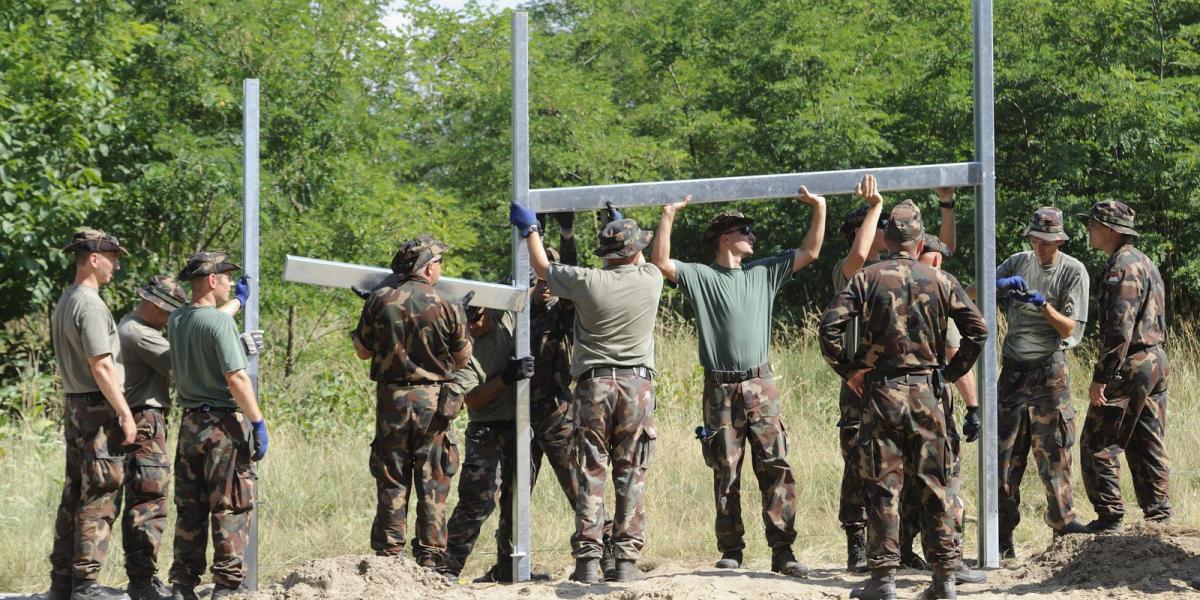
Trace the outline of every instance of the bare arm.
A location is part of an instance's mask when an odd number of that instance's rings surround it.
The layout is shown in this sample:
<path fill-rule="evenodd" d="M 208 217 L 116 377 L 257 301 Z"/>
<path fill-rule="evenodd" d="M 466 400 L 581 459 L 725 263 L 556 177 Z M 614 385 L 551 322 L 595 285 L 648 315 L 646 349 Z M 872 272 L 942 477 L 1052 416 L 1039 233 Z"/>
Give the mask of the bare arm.
<path fill-rule="evenodd" d="M 826 203 L 824 197 L 810 193 L 804 185 L 799 188 L 799 199 L 813 208 L 813 212 L 809 228 L 805 238 L 794 253 L 792 273 L 810 264 L 818 258 L 823 242 L 825 232 L 826 212 Z"/>
<path fill-rule="evenodd" d="M 692 198 L 689 194 L 682 201 L 664 205 L 659 227 L 657 232 L 652 241 L 651 248 L 651 261 L 662 273 L 664 277 L 673 283 L 676 281 L 677 272 L 670 257 L 670 239 L 674 218 L 677 212 L 688 205 Z"/>
<path fill-rule="evenodd" d="M 479 409 L 488 405 L 500 394 L 504 391 L 507 386 L 500 376 L 496 376 L 477 386 L 466 394 L 464 402 L 467 406 L 473 409 Z"/>
<path fill-rule="evenodd" d="M 546 254 L 540 237 L 540 233 L 532 230 L 526 239 L 530 257 L 530 265 L 537 277 L 544 280 L 548 279 L 548 272 L 550 263 Z"/>
<path fill-rule="evenodd" d="M 241 308 L 241 302 L 235 298 L 228 301 L 217 309 L 220 311 L 231 316 L 235 316 Z"/>
<path fill-rule="evenodd" d="M 225 373 L 224 376 L 230 391 L 237 405 L 251 422 L 258 422 L 263 420 L 255 395 L 250 378 L 243 368 L 236 371 Z"/>
<path fill-rule="evenodd" d="M 1043 315 L 1047 321 L 1063 339 L 1069 339 L 1074 332 L 1077 322 L 1074 318 L 1063 314 L 1048 303 L 1046 303 L 1042 311 Z"/>
<path fill-rule="evenodd" d="M 956 232 L 955 213 L 953 207 L 940 206 L 940 210 L 941 220 L 939 232 L 939 237 L 952 254 L 956 249 Z M 936 188 L 940 204 L 952 204 L 955 197 L 955 189 L 952 187 Z"/>
<path fill-rule="evenodd" d="M 91 373 L 105 398 L 116 414 L 124 436 L 123 444 L 127 445 L 135 443 L 136 438 L 136 429 L 130 409 L 127 404 L 122 386 L 118 380 L 116 366 L 110 353 L 89 357 L 89 364 Z"/>
<path fill-rule="evenodd" d="M 883 197 L 878 191 L 875 177 L 867 174 L 860 183 L 856 184 L 855 193 L 865 200 L 869 207 L 868 211 L 856 234 L 846 259 L 842 264 L 842 272 L 843 278 L 848 280 L 865 265 L 874 242 L 879 220 L 883 206 Z"/>
<path fill-rule="evenodd" d="M 977 407 L 978 403 L 975 377 L 972 369 L 953 383 L 955 386 L 967 407 Z M 959 348 L 946 348 L 946 357 L 947 361 L 951 360 Z"/>

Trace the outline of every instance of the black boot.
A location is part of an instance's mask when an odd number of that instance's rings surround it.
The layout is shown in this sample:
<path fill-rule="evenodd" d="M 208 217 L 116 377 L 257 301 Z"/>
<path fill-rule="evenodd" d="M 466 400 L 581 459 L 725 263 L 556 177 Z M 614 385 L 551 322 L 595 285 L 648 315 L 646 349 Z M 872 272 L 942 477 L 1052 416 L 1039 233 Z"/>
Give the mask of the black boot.
<path fill-rule="evenodd" d="M 600 560 L 597 558 L 576 558 L 576 563 L 575 568 L 569 577 L 570 580 L 582 583 L 593 584 L 601 582 L 600 565 Z"/>
<path fill-rule="evenodd" d="M 485 574 L 473 580 L 473 583 L 511 583 L 514 581 L 511 566 L 505 567 L 495 563 Z M 530 577 L 530 581 L 546 581 L 550 580 L 550 576 L 545 573 L 531 572 Z M 452 575 L 456 579 L 458 574 L 456 573 Z M 443 572 L 440 566 L 438 572 Z"/>
<path fill-rule="evenodd" d="M 999 553 L 1001 559 L 1015 559 L 1015 550 L 1012 537 L 1012 531 L 1006 532 L 1001 531 L 999 534 Z"/>
<path fill-rule="evenodd" d="M 600 567 L 605 579 L 611 580 L 615 578 L 616 564 L 611 536 L 609 535 L 604 535 L 602 541 L 602 555 L 600 561 Z"/>
<path fill-rule="evenodd" d="M 901 548 L 900 558 L 901 566 L 911 569 L 922 571 L 926 571 L 930 570 L 928 563 L 919 555 L 914 552 L 911 540 L 909 543 Z"/>
<path fill-rule="evenodd" d="M 129 600 L 129 598 L 124 592 L 115 590 L 101 586 L 94 580 L 75 580 L 70 598 L 72 600 Z"/>
<path fill-rule="evenodd" d="M 861 600 L 895 600 L 896 596 L 896 591 L 894 579 L 894 571 L 891 569 L 886 569 L 873 572 L 870 578 L 862 588 L 854 588 L 850 594 L 850 598 Z"/>
<path fill-rule="evenodd" d="M 170 600 L 171 596 L 171 590 L 166 587 L 157 577 L 139 577 L 135 578 L 131 578 L 126 588 L 126 592 L 132 600 Z"/>
<path fill-rule="evenodd" d="M 240 587 L 232 587 L 217 585 L 213 591 L 210 600 L 220 600 L 234 596 L 240 593 Z"/>
<path fill-rule="evenodd" d="M 935 572 L 931 586 L 926 589 L 921 596 L 922 600 L 933 600 L 948 599 L 953 600 L 957 598 L 956 593 L 956 588 L 955 575 L 952 573 L 946 576 L 938 576 Z"/>
<path fill-rule="evenodd" d="M 983 583 L 987 581 L 987 576 L 984 571 L 972 569 L 964 562 L 960 561 L 959 565 L 954 572 L 954 577 L 957 583 Z"/>
<path fill-rule="evenodd" d="M 644 576 L 641 571 L 637 568 L 635 560 L 629 559 L 617 559 L 614 577 L 611 577 L 613 581 L 621 583 L 629 583 L 643 580 Z"/>
<path fill-rule="evenodd" d="M 198 600 L 198 596 L 194 590 L 194 586 L 187 586 L 177 583 L 172 585 L 172 591 L 171 600 Z"/>
<path fill-rule="evenodd" d="M 863 573 L 868 571 L 868 564 L 866 552 L 866 540 L 865 529 L 846 530 L 847 544 L 847 570 L 852 573 Z"/>
<path fill-rule="evenodd" d="M 1121 530 L 1122 515 L 1108 515 L 1101 516 L 1091 522 L 1086 526 L 1090 533 L 1098 533 L 1117 532 Z"/>
<path fill-rule="evenodd" d="M 1054 537 L 1072 534 L 1089 534 L 1093 533 L 1089 527 L 1076 520 L 1073 520 L 1061 528 L 1054 530 Z"/>
<path fill-rule="evenodd" d="M 715 562 L 715 567 L 719 569 L 735 569 L 740 568 L 743 558 L 743 553 L 740 550 L 724 552 L 719 560 Z"/>
<path fill-rule="evenodd" d="M 806 577 L 810 571 L 809 567 L 797 561 L 790 547 L 785 547 L 778 549 L 774 549 L 772 555 L 772 572 L 778 573 L 786 576 L 799 578 Z"/>
<path fill-rule="evenodd" d="M 51 584 L 49 589 L 44 595 L 45 600 L 69 600 L 72 593 L 73 585 L 73 577 L 69 575 L 52 574 L 51 575 Z"/>

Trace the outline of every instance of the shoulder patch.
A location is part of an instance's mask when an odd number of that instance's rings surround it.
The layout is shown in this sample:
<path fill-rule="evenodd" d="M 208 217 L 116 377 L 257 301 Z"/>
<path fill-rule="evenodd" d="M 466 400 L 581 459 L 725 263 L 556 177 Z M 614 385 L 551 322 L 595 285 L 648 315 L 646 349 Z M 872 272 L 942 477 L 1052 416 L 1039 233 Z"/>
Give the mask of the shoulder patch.
<path fill-rule="evenodd" d="M 1105 276 L 1104 283 L 1108 286 L 1114 286 L 1120 283 L 1122 276 L 1120 272 L 1116 269 L 1111 269 Z"/>

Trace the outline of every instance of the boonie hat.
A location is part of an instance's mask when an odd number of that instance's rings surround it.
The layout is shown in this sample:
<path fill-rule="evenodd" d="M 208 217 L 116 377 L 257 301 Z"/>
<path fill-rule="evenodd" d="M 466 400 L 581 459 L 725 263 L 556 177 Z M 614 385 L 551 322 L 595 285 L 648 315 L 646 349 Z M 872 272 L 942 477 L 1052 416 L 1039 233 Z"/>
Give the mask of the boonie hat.
<path fill-rule="evenodd" d="M 1059 209 L 1047 206 L 1037 209 L 1025 230 L 1025 235 L 1048 241 L 1065 241 L 1069 239 L 1063 226 L 1062 214 Z"/>
<path fill-rule="evenodd" d="M 145 286 L 137 290 L 138 295 L 144 300 L 150 302 L 159 308 L 169 313 L 187 303 L 187 299 L 181 287 L 167 276 L 163 275 L 154 275 Z"/>
<path fill-rule="evenodd" d="M 190 256 L 185 266 L 176 279 L 183 281 L 190 281 L 196 278 L 213 274 L 218 274 L 242 269 L 239 265 L 228 261 L 228 254 L 223 251 L 208 251 L 196 253 Z"/>
<path fill-rule="evenodd" d="M 890 241 L 902 243 L 918 239 L 925 235 L 920 210 L 912 200 L 904 200 L 892 209 L 885 235 Z"/>
<path fill-rule="evenodd" d="M 945 243 L 941 241 L 938 236 L 931 234 L 926 234 L 923 236 L 924 244 L 922 254 L 926 253 L 935 252 L 941 254 L 945 258 L 951 257 L 953 253 Z"/>
<path fill-rule="evenodd" d="M 1094 203 L 1088 214 L 1076 214 L 1084 220 L 1092 219 L 1122 234 L 1133 236 L 1139 235 L 1133 228 L 1135 224 L 1135 211 L 1124 203 L 1116 200 L 1107 200 Z"/>
<path fill-rule="evenodd" d="M 648 245 L 653 236 L 652 232 L 642 230 L 634 220 L 626 218 L 609 223 L 597 234 L 598 246 L 594 252 L 596 256 L 605 259 L 627 258 L 640 251 Z"/>
<path fill-rule="evenodd" d="M 95 252 L 114 252 L 120 255 L 127 255 L 128 251 L 120 245 L 118 238 L 99 230 L 85 228 L 75 232 L 70 243 L 63 247 L 63 251 L 76 252 L 80 251 Z"/>
<path fill-rule="evenodd" d="M 390 267 L 394 273 L 404 275 L 411 274 L 424 267 L 435 258 L 442 255 L 449 246 L 435 239 L 430 235 L 424 234 L 403 243 L 392 259 Z"/>

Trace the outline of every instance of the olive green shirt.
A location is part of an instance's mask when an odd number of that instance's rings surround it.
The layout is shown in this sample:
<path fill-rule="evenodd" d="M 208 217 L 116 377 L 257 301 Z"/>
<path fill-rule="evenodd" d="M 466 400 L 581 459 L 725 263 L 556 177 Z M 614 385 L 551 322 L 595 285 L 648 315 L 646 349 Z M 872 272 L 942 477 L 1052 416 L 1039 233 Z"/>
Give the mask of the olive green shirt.
<path fill-rule="evenodd" d="M 661 271 L 652 263 L 613 266 L 597 269 L 554 264 L 550 266 L 547 282 L 551 293 L 575 302 L 574 341 L 571 374 L 574 379 L 592 368 L 601 366 L 644 367 L 654 370 L 654 329 L 663 282 Z"/>
<path fill-rule="evenodd" d="M 1012 255 L 997 268 L 996 279 L 1020 274 L 1031 290 L 1036 290 L 1046 297 L 1047 303 L 1064 315 L 1079 322 L 1070 338 L 1064 340 L 1040 311 L 1030 304 L 1009 299 L 1006 313 L 1008 328 L 1003 350 L 1003 357 L 1018 360 L 1034 360 L 1046 357 L 1058 350 L 1071 349 L 1081 341 L 1088 316 L 1089 277 L 1083 263 L 1068 255 L 1059 251 L 1053 265 L 1042 266 L 1033 251 L 1026 251 Z M 999 300 L 1006 300 L 1007 293 L 1001 291 Z"/>
<path fill-rule="evenodd" d="M 145 406 L 167 409 L 171 404 L 169 393 L 171 363 L 170 346 L 161 332 L 130 313 L 119 322 L 117 328 L 121 343 L 126 377 L 124 390 L 127 403 L 131 409 Z"/>
<path fill-rule="evenodd" d="M 188 304 L 175 310 L 168 322 L 167 337 L 171 350 L 171 364 L 182 409 L 193 408 L 206 404 L 214 407 L 238 408 L 225 379 L 225 374 L 245 369 L 247 364 L 234 318 L 210 306 L 200 307 Z"/>
<path fill-rule="evenodd" d="M 491 311 L 495 314 L 501 315 L 492 330 L 482 336 L 473 339 L 473 349 L 471 358 L 466 366 L 453 372 L 453 380 L 449 385 L 456 387 L 457 391 L 465 395 L 494 377 L 499 377 L 507 366 L 514 353 L 514 319 L 510 312 Z M 468 417 L 471 422 L 510 421 L 515 419 L 515 385 L 508 385 L 488 404 L 478 409 L 467 407 Z"/>
<path fill-rule="evenodd" d="M 744 371 L 767 362 L 770 343 L 773 306 L 777 291 L 791 278 L 795 252 L 790 252 L 747 263 L 735 268 L 673 261 L 676 272 L 676 283 L 693 303 L 698 334 L 700 362 L 705 368 L 724 371 Z"/>
<path fill-rule="evenodd" d="M 80 394 L 100 391 L 92 374 L 89 358 L 110 354 L 116 370 L 117 383 L 123 385 L 125 380 L 121 347 L 116 325 L 111 314 L 96 288 L 80 285 L 71 285 L 64 291 L 55 307 L 52 317 L 52 341 L 56 361 L 65 393 Z"/>

